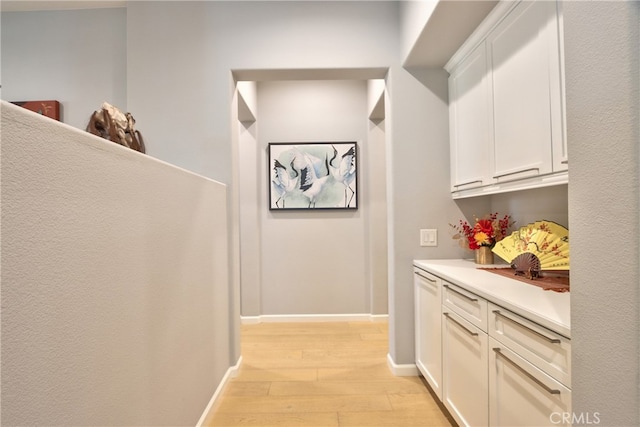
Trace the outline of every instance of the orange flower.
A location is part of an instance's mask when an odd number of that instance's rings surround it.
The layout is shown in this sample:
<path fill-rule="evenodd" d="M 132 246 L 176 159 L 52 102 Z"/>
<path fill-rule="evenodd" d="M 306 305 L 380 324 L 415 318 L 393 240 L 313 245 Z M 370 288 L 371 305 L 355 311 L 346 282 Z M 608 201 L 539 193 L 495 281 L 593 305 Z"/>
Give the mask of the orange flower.
<path fill-rule="evenodd" d="M 461 246 L 465 246 L 473 250 L 478 249 L 482 246 L 492 247 L 506 236 L 509 229 L 514 223 L 509 215 L 505 215 L 503 219 L 498 219 L 498 213 L 492 213 L 480 219 L 474 216 L 476 223 L 472 228 L 466 221 L 459 220 L 459 225 L 450 224 L 458 233 L 452 237 L 455 239 L 460 239 Z M 464 237 L 467 243 L 462 239 Z"/>
<path fill-rule="evenodd" d="M 480 232 L 476 232 L 476 233 L 473 237 L 475 241 L 478 246 L 489 246 L 491 243 L 491 239 L 489 235 L 482 231 L 478 231 Z"/>

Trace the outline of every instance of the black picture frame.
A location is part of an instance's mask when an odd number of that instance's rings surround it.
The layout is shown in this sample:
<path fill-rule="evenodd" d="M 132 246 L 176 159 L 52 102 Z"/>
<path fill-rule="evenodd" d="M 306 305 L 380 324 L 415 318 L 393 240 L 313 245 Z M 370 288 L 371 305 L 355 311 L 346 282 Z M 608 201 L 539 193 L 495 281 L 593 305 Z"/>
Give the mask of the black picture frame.
<path fill-rule="evenodd" d="M 279 210 L 358 209 L 358 183 L 357 162 L 358 151 L 356 142 L 273 142 L 268 144 L 267 152 L 268 164 L 269 210 Z"/>

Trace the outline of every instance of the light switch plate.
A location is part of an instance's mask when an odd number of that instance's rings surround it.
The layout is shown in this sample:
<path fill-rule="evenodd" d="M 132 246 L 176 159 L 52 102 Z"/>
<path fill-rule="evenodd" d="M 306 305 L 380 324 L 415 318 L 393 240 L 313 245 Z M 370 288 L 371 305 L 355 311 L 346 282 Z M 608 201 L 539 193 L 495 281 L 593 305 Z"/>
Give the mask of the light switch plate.
<path fill-rule="evenodd" d="M 421 229 L 420 232 L 420 245 L 423 246 L 437 246 L 437 229 Z"/>

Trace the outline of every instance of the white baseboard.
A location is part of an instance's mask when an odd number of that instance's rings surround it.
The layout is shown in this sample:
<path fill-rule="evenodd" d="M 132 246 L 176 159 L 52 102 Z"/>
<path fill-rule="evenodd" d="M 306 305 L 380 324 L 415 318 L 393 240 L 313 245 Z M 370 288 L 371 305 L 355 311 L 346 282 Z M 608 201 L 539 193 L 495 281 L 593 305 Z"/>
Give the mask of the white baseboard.
<path fill-rule="evenodd" d="M 285 322 L 330 322 L 353 321 L 370 321 L 375 322 L 388 320 L 388 315 L 356 314 L 313 314 L 307 315 L 302 314 L 298 315 L 271 315 L 249 316 L 241 316 L 241 324 L 249 324 Z"/>
<path fill-rule="evenodd" d="M 387 356 L 387 360 L 389 368 L 394 375 L 399 377 L 406 376 L 419 376 L 419 372 L 417 366 L 414 364 L 396 364 L 390 354 L 388 352 Z"/>
<path fill-rule="evenodd" d="M 387 314 L 376 314 L 378 315 L 371 314 L 370 316 L 370 320 L 373 322 L 384 321 L 388 321 L 389 315 Z"/>
<path fill-rule="evenodd" d="M 241 324 L 257 324 L 261 323 L 261 316 L 241 316 Z"/>
<path fill-rule="evenodd" d="M 215 391 L 209 402 L 195 427 L 201 427 L 209 415 L 210 412 L 219 396 L 221 395 L 225 388 L 229 380 L 236 377 L 242 363 L 242 356 L 240 356 L 236 364 L 228 369 L 222 379 Z"/>

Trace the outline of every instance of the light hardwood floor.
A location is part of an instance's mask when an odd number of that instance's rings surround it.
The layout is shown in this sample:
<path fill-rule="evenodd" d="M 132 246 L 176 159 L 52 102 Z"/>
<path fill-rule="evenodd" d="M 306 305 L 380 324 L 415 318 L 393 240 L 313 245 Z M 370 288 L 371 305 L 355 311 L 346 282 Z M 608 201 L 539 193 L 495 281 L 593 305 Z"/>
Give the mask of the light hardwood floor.
<path fill-rule="evenodd" d="M 243 362 L 238 376 L 230 381 L 214 406 L 212 413 L 204 423 L 209 426 L 319 426 L 323 427 L 342 426 L 389 426 L 398 427 L 421 426 L 452 426 L 420 377 L 394 377 L 387 366 L 388 338 L 386 322 L 333 322 L 329 323 L 266 323 L 241 326 Z"/>

